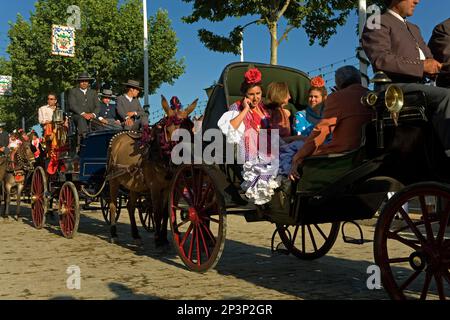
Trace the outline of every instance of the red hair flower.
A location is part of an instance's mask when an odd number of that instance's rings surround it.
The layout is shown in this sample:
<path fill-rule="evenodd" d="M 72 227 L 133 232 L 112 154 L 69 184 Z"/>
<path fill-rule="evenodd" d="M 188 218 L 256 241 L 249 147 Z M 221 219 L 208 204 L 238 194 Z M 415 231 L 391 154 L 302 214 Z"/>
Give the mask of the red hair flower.
<path fill-rule="evenodd" d="M 323 78 L 321 76 L 317 76 L 311 79 L 311 86 L 314 87 L 320 88 L 325 86 L 325 82 Z"/>
<path fill-rule="evenodd" d="M 247 71 L 244 76 L 245 80 L 246 83 L 251 84 L 256 84 L 261 82 L 262 80 L 262 76 L 260 71 L 256 68 L 252 68 Z"/>

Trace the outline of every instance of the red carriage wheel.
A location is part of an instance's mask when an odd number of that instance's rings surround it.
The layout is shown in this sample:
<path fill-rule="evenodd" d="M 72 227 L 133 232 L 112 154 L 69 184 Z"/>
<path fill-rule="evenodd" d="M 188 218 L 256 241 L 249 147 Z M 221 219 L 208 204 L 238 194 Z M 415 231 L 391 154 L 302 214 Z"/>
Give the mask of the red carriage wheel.
<path fill-rule="evenodd" d="M 48 202 L 46 196 L 48 191 L 47 186 L 47 178 L 45 172 L 43 168 L 39 166 L 34 170 L 32 178 L 31 189 L 31 202 L 32 220 L 34 225 L 37 229 L 41 229 L 45 224 L 45 220 L 48 207 Z"/>
<path fill-rule="evenodd" d="M 450 297 L 450 186 L 435 182 L 425 182 L 409 186 L 394 195 L 387 203 L 381 213 L 375 230 L 374 255 L 376 264 L 380 267 L 383 286 L 392 299 L 438 299 L 443 300 Z"/>
<path fill-rule="evenodd" d="M 284 245 L 288 251 L 298 258 L 304 260 L 313 260 L 321 257 L 328 253 L 333 246 L 339 233 L 340 222 L 333 222 L 333 223 L 302 225 L 291 226 L 277 225 L 277 230 Z"/>
<path fill-rule="evenodd" d="M 69 238 L 73 238 L 76 234 L 78 229 L 80 217 L 80 213 L 78 192 L 75 186 L 72 182 L 65 182 L 62 187 L 60 191 L 59 200 L 59 223 L 64 237 Z"/>
<path fill-rule="evenodd" d="M 169 216 L 174 244 L 184 264 L 191 270 L 199 272 L 205 272 L 216 265 L 222 253 L 224 247 L 226 228 L 226 210 L 223 198 L 217 187 L 213 178 L 209 173 L 214 169 L 203 166 L 191 166 L 185 165 L 178 170 L 172 182 L 171 191 L 169 198 Z"/>

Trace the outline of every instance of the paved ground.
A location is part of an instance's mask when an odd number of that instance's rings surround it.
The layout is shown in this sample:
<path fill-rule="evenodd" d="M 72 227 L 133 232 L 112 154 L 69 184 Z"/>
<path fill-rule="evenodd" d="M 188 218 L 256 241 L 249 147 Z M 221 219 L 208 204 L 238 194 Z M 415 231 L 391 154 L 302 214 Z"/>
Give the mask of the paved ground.
<path fill-rule="evenodd" d="M 369 290 L 366 285 L 367 267 L 373 263 L 372 242 L 361 245 L 344 244 L 340 235 L 329 255 L 314 261 L 302 261 L 290 255 L 271 254 L 270 241 L 274 227 L 266 222 L 246 223 L 242 216 L 228 215 L 227 238 L 224 252 L 216 268 L 202 275 L 188 271 L 173 249 L 163 253 L 153 246 L 153 235 L 140 227 L 140 231 L 144 244 L 142 248 L 135 247 L 129 234 L 128 215 L 122 214 L 118 228 L 120 239 L 120 244 L 110 244 L 108 240 L 108 229 L 99 212 L 83 212 L 78 235 L 72 240 L 63 238 L 55 221 L 44 229 L 38 230 L 31 225 L 30 209 L 23 208 L 24 218 L 22 222 L 0 220 L 0 299 L 211 299 L 389 299 L 384 290 Z M 68 278 L 67 267 L 77 265 L 81 271 L 81 289 L 69 290 L 66 284 Z M 373 226 L 363 226 L 366 239 L 373 239 Z"/>

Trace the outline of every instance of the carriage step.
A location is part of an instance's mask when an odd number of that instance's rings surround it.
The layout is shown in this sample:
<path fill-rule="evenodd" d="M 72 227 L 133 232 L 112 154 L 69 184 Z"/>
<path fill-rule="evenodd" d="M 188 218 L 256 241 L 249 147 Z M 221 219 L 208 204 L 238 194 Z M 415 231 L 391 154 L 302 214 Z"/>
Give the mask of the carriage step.
<path fill-rule="evenodd" d="M 368 240 L 363 238 L 363 232 L 359 224 L 354 221 L 345 221 L 342 225 L 341 230 L 343 241 L 346 243 L 359 245 L 363 245 L 363 244 L 368 242 L 372 242 L 372 240 Z M 345 231 L 345 227 L 347 223 L 348 223 L 356 227 L 359 232 L 359 238 L 357 238 L 351 237 L 346 235 Z"/>

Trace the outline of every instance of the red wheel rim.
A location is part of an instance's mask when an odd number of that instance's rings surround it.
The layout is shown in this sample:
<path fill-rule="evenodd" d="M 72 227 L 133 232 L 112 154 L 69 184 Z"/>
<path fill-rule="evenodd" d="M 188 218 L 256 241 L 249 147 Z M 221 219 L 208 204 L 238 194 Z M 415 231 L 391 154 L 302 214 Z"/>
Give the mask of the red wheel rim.
<path fill-rule="evenodd" d="M 170 217 L 173 239 L 182 260 L 191 270 L 202 272 L 214 267 L 223 249 L 224 243 L 224 235 L 226 227 L 224 207 L 217 191 L 214 183 L 209 175 L 200 167 L 192 167 L 183 167 L 177 174 L 174 180 L 169 205 Z"/>
<path fill-rule="evenodd" d="M 45 222 L 45 216 L 46 210 L 45 201 L 45 191 L 46 187 L 44 179 L 42 175 L 42 170 L 39 168 L 37 168 L 33 176 L 32 183 L 32 195 L 33 199 L 32 208 L 32 219 L 35 227 L 39 229 L 42 228 Z"/>
<path fill-rule="evenodd" d="M 437 299 L 444 300 L 450 296 L 450 226 L 448 226 L 450 218 L 450 187 L 436 183 L 423 183 L 408 187 L 391 199 L 383 210 L 375 232 L 375 245 L 374 250 L 375 260 L 381 269 L 383 284 L 392 299 L 407 299 L 411 298 L 426 299 Z M 405 203 L 409 203 L 408 212 L 402 207 Z M 435 205 L 427 205 L 430 200 L 434 199 Z M 400 219 L 396 220 L 397 215 Z"/>
<path fill-rule="evenodd" d="M 63 234 L 66 238 L 72 238 L 75 234 L 77 230 L 78 226 L 78 221 L 79 217 L 78 212 L 78 201 L 77 196 L 73 193 L 77 191 L 72 184 L 64 184 L 60 191 L 59 204 L 59 221 L 61 230 Z"/>

